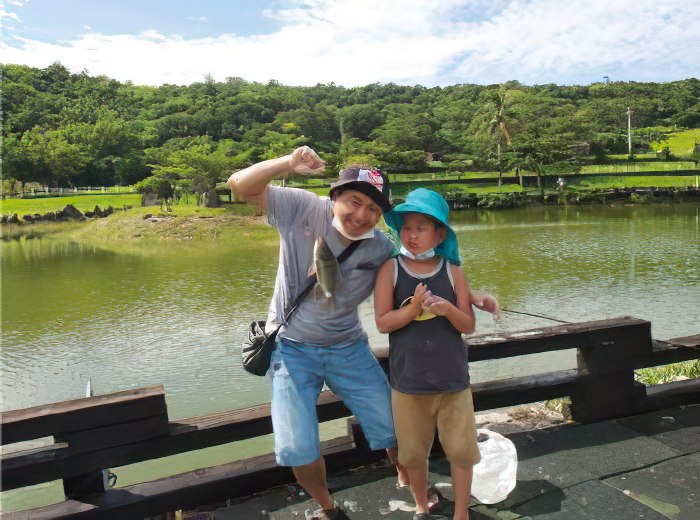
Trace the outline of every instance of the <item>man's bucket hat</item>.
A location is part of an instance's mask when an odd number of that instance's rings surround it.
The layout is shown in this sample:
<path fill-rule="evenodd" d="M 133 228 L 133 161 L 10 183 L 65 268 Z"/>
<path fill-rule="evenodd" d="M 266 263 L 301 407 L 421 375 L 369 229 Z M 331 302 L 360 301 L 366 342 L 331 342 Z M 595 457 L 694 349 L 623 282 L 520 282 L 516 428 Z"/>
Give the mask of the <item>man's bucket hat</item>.
<path fill-rule="evenodd" d="M 435 253 L 443 257 L 455 265 L 461 265 L 456 234 L 448 222 L 449 206 L 443 197 L 436 192 L 423 188 L 419 188 L 409 193 L 404 203 L 395 206 L 393 210 L 384 214 L 384 220 L 397 236 L 400 236 L 400 231 L 403 224 L 403 215 L 407 213 L 420 213 L 429 216 L 445 226 L 447 230 L 447 236 L 435 249 Z"/>
<path fill-rule="evenodd" d="M 388 197 L 388 185 L 379 171 L 357 167 L 349 167 L 340 171 L 339 180 L 331 184 L 330 197 L 334 199 L 334 195 L 348 189 L 356 190 L 368 196 L 381 208 L 383 212 L 387 212 L 392 209 L 392 205 Z"/>

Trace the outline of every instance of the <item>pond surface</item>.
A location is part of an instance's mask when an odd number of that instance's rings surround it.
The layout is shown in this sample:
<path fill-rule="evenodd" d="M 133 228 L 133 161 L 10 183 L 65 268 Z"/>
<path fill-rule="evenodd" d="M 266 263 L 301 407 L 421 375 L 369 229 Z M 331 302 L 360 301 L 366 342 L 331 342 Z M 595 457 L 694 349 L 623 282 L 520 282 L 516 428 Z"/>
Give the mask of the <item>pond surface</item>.
<path fill-rule="evenodd" d="M 247 375 L 240 366 L 239 345 L 250 320 L 265 317 L 277 266 L 278 245 L 274 239 L 262 244 L 246 242 L 163 243 L 153 246 L 115 244 L 105 249 L 48 239 L 2 242 L 2 352 L 0 358 L 3 410 L 82 397 L 89 377 L 96 394 L 163 383 L 171 420 L 269 401 L 269 388 L 265 379 Z M 472 287 L 491 291 L 505 308 L 570 321 L 585 321 L 627 315 L 650 320 L 654 337 L 664 339 L 700 333 L 700 208 L 696 205 L 647 206 L 606 206 L 455 212 L 450 218 L 458 235 L 464 267 Z M 120 486 L 175 471 L 221 463 L 238 457 L 272 450 L 269 437 L 241 445 L 237 443 L 167 459 L 158 464 L 140 464 L 118 470 Z M 569 351 L 521 358 L 512 363 L 476 363 L 470 368 L 475 381 L 574 367 L 576 357 Z M 496 324 L 488 314 L 477 312 L 477 333 L 550 326 L 554 321 L 506 312 Z M 38 486 L 33 489 L 3 494 L 7 505 L 23 507 L 37 499 L 54 501 L 57 486 Z M 372 344 L 387 342 L 374 328 L 371 301 L 360 310 Z M 332 436 L 335 428 L 330 425 L 324 436 Z"/>

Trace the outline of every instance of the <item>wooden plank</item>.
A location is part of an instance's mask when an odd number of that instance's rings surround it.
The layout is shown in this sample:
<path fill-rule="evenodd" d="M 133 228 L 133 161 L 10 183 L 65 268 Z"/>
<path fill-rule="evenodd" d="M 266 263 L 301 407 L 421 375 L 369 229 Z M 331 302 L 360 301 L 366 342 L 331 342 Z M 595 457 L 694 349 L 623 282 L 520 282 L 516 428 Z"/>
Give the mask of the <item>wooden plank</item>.
<path fill-rule="evenodd" d="M 621 317 L 607 320 L 593 321 L 532 329 L 510 333 L 478 335 L 468 339 L 470 362 L 493 359 L 498 359 L 565 349 L 606 348 L 609 352 L 628 342 L 630 337 L 640 335 L 649 337 L 649 346 L 642 344 L 635 347 L 641 350 L 650 349 L 650 322 L 630 317 Z"/>
<path fill-rule="evenodd" d="M 51 519 L 69 519 L 79 517 L 92 512 L 94 513 L 98 508 L 94 505 L 72 500 L 68 500 L 57 504 L 19 511 L 0 514 L 0 520 L 28 520 Z"/>
<path fill-rule="evenodd" d="M 658 410 L 683 405 L 695 404 L 700 403 L 700 377 L 691 379 L 671 382 L 647 387 L 647 399 L 645 405 L 645 411 Z"/>
<path fill-rule="evenodd" d="M 263 491 L 272 487 L 295 481 L 290 468 L 277 466 L 273 453 L 262 455 L 209 468 L 199 469 L 170 477 L 117 489 L 107 490 L 104 495 L 84 504 L 84 510 L 62 515 L 62 504 L 41 508 L 46 518 L 112 519 L 141 518 L 180 509 L 193 509 L 204 503 L 214 503 L 233 497 L 244 496 Z M 321 442 L 321 452 L 326 459 L 329 468 L 347 467 L 351 460 L 355 464 L 364 464 L 362 459 L 352 460 L 355 445 L 352 437 L 342 437 Z M 31 514 L 37 510 L 16 511 L 16 515 Z"/>
<path fill-rule="evenodd" d="M 93 451 L 83 451 L 78 447 L 64 446 L 44 449 L 40 452 L 18 452 L 1 456 L 1 490 L 8 490 L 57 479 L 82 475 L 97 470 L 119 466 L 260 436 L 272 433 L 269 402 L 261 405 L 200 416 L 169 423 L 169 435 Z M 321 422 L 346 417 L 351 414 L 339 398 L 326 390 L 319 397 L 318 415 Z"/>
<path fill-rule="evenodd" d="M 700 334 L 672 339 L 665 341 L 672 345 L 691 348 L 700 349 Z"/>
<path fill-rule="evenodd" d="M 49 404 L 18 410 L 0 412 L 2 444 L 7 444 L 75 431 L 99 427 L 152 416 L 167 414 L 163 385 L 159 385 L 97 396 Z"/>
<path fill-rule="evenodd" d="M 547 373 L 471 384 L 475 411 L 480 411 L 503 407 L 536 402 L 567 396 L 578 387 L 590 380 L 592 376 L 586 371 L 573 369 Z"/>
<path fill-rule="evenodd" d="M 55 437 L 57 441 L 67 442 L 71 449 L 71 453 L 85 452 L 133 443 L 139 441 L 162 437 L 169 433 L 168 415 L 158 415 L 134 421 L 87 430 L 71 432 Z"/>
<path fill-rule="evenodd" d="M 610 346 L 623 343 L 633 334 L 648 335 L 650 340 L 651 323 L 647 321 L 631 317 L 620 317 L 604 320 L 600 320 L 537 328 L 514 332 L 481 334 L 468 337 L 470 362 L 513 357 L 550 351 L 598 346 Z M 389 356 L 389 347 L 373 347 L 372 351 L 380 362 Z M 638 345 L 639 351 L 650 350 L 650 343 Z"/>
<path fill-rule="evenodd" d="M 700 359 L 700 349 L 696 348 L 691 344 L 678 343 L 672 342 L 675 340 L 664 341 L 654 340 L 651 355 L 646 358 L 638 360 L 640 366 L 635 365 L 635 368 L 643 368 L 675 363 L 689 360 Z"/>

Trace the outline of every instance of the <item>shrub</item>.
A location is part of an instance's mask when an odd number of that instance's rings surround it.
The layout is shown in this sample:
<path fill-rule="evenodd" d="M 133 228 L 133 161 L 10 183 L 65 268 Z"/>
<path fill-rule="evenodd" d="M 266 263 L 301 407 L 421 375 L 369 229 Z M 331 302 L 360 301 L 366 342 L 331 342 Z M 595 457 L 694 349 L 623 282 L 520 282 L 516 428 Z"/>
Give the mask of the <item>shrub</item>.
<path fill-rule="evenodd" d="M 140 193 L 156 194 L 159 198 L 165 200 L 172 198 L 174 194 L 173 187 L 168 179 L 158 176 L 150 176 L 135 185 L 136 190 Z"/>

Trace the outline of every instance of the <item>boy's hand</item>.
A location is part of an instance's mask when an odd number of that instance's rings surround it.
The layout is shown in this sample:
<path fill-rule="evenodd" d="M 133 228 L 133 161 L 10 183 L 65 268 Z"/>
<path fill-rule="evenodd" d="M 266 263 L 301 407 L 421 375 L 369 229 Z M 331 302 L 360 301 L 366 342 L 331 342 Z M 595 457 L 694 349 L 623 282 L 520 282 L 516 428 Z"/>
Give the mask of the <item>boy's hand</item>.
<path fill-rule="evenodd" d="M 419 316 L 422 312 L 426 302 L 430 299 L 431 295 L 430 291 L 427 289 L 427 285 L 420 283 L 416 287 L 414 291 L 414 295 L 406 299 L 401 305 L 401 307 L 408 305 L 412 306 L 416 311 Z"/>
<path fill-rule="evenodd" d="M 325 166 L 325 162 L 318 156 L 314 150 L 307 146 L 303 146 L 296 149 L 289 157 L 289 169 L 294 172 L 304 174 L 312 174 L 320 172 Z"/>
<path fill-rule="evenodd" d="M 423 310 L 433 314 L 437 316 L 445 316 L 449 310 L 452 305 L 449 301 L 439 296 L 435 295 L 431 295 L 429 299 L 427 299 L 423 305 Z"/>
<path fill-rule="evenodd" d="M 498 302 L 492 295 L 487 292 L 479 290 L 471 290 L 471 303 L 479 309 L 493 314 L 497 319 L 500 314 L 500 308 Z"/>
<path fill-rule="evenodd" d="M 426 301 L 426 299 L 430 299 L 431 294 L 426 285 L 420 282 L 415 288 L 413 297 L 411 303 L 416 305 L 422 309 Z"/>

